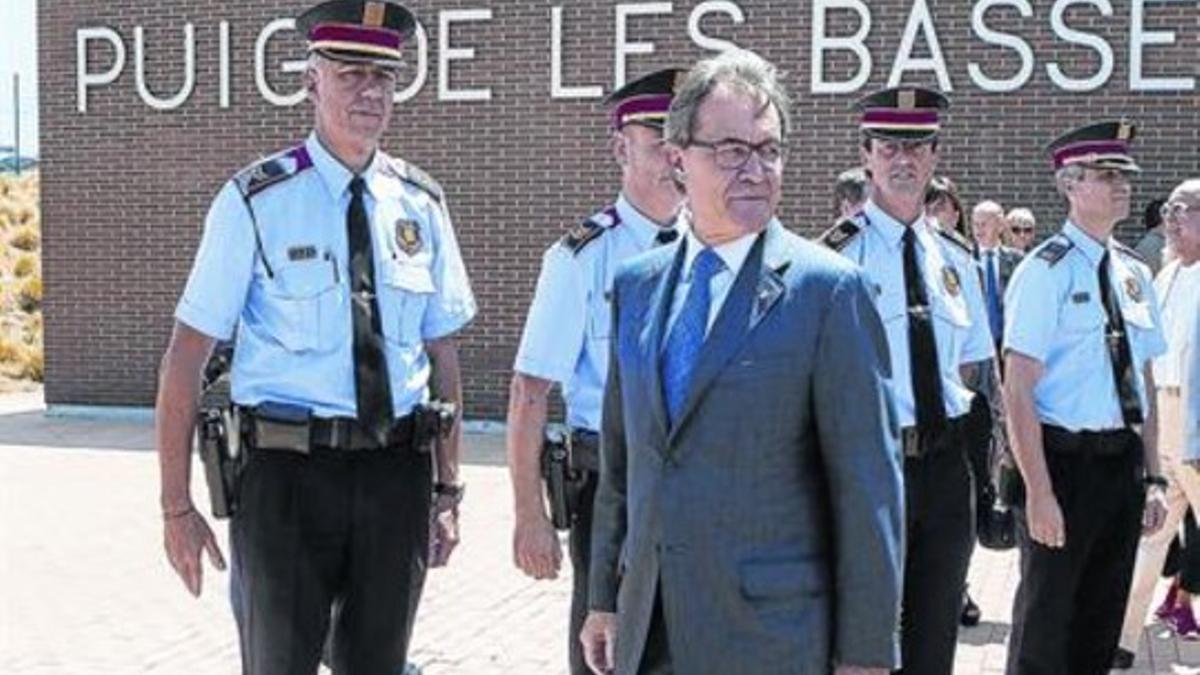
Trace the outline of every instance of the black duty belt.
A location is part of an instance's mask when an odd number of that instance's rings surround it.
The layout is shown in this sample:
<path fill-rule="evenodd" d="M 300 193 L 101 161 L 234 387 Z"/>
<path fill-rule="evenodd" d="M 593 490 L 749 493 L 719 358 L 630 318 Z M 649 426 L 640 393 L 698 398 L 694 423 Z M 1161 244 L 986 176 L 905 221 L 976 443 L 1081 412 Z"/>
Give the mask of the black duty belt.
<path fill-rule="evenodd" d="M 923 458 L 945 450 L 962 447 L 966 437 L 966 430 L 969 414 L 965 414 L 958 417 L 946 419 L 944 429 L 935 435 L 922 434 L 916 426 L 904 427 L 900 430 L 900 438 L 904 456 L 908 458 Z"/>
<path fill-rule="evenodd" d="M 375 450 L 380 449 L 377 443 L 362 427 L 355 418 L 313 418 L 310 436 L 312 446 L 344 451 Z M 414 416 L 410 414 L 395 420 L 388 433 L 388 447 L 409 448 L 415 427 Z"/>
<path fill-rule="evenodd" d="M 578 470 L 591 471 L 595 472 L 599 470 L 599 432 L 581 428 L 573 428 L 571 432 L 571 468 Z"/>
<path fill-rule="evenodd" d="M 1046 451 L 1068 454 L 1089 454 L 1103 456 L 1118 456 L 1140 451 L 1139 437 L 1136 431 L 1126 428 L 1110 430 L 1094 431 L 1085 430 L 1073 432 L 1055 425 L 1042 424 L 1043 446 Z"/>

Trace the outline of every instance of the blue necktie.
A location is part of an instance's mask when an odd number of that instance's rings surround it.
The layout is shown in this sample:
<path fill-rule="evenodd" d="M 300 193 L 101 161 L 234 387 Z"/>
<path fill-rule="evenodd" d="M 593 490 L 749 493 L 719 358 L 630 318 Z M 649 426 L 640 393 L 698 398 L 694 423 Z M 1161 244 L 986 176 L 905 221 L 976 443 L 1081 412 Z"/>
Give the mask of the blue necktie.
<path fill-rule="evenodd" d="M 684 304 L 669 335 L 661 363 L 663 384 L 669 420 L 673 424 L 680 413 L 687 395 L 694 368 L 704 342 L 711 302 L 710 284 L 711 278 L 725 267 L 722 260 L 712 249 L 707 247 L 701 250 L 693 262 L 690 284 Z"/>
<path fill-rule="evenodd" d="M 996 266 L 996 254 L 993 250 L 986 252 L 985 289 L 987 296 L 987 306 L 989 318 L 989 322 L 994 340 L 999 343 L 1003 329 L 1003 313 L 999 291 Z"/>

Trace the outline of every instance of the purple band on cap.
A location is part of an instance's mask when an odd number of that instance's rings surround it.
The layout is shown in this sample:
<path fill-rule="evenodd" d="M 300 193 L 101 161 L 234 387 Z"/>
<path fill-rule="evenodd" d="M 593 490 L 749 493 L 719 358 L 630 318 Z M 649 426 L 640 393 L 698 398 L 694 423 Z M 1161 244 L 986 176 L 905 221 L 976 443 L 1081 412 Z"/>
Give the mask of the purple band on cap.
<path fill-rule="evenodd" d="M 365 44 L 392 49 L 400 49 L 402 40 L 400 34 L 388 29 L 378 28 L 370 28 L 340 24 L 318 24 L 310 31 L 309 40 L 313 42 L 344 42 Z"/>
<path fill-rule="evenodd" d="M 864 111 L 862 121 L 864 125 L 880 126 L 893 125 L 910 126 L 914 125 L 927 126 L 936 126 L 939 122 L 939 116 L 936 109 L 920 109 L 910 110 L 880 109 L 876 108 Z"/>
<path fill-rule="evenodd" d="M 629 117 L 642 117 L 657 114 L 664 116 L 668 113 L 672 99 L 672 95 L 662 94 L 636 96 L 623 101 L 614 108 L 612 115 L 613 127 L 618 128 L 622 127 Z"/>
<path fill-rule="evenodd" d="M 1069 163 L 1073 159 L 1093 155 L 1101 155 L 1110 156 L 1114 155 L 1129 156 L 1129 146 L 1127 142 L 1115 140 L 1105 140 L 1101 141 L 1083 141 L 1065 146 L 1057 150 L 1054 154 L 1054 164 L 1057 169 Z"/>

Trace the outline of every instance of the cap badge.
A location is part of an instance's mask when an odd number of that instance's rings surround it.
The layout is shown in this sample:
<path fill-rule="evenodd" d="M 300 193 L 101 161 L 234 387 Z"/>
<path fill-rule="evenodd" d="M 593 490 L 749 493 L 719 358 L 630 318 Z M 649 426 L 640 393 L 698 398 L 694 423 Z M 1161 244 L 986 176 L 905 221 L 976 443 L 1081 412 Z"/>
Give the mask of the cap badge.
<path fill-rule="evenodd" d="M 904 110 L 916 109 L 916 92 L 913 90 L 900 90 L 897 95 L 897 108 Z"/>
<path fill-rule="evenodd" d="M 384 2 L 374 1 L 369 1 L 364 4 L 363 15 L 363 25 L 369 27 L 378 27 L 382 26 L 384 21 L 386 8 Z"/>

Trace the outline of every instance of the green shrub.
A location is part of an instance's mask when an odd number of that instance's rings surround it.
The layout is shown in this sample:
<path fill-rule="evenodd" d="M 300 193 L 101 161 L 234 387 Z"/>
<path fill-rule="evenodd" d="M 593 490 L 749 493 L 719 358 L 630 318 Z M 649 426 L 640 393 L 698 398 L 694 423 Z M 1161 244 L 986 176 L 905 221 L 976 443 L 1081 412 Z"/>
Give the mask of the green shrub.
<path fill-rule="evenodd" d="M 37 249 L 40 243 L 40 237 L 35 228 L 27 226 L 21 228 L 14 233 L 10 240 L 10 244 L 15 248 L 20 250 L 29 252 Z"/>
<path fill-rule="evenodd" d="M 36 258 L 31 255 L 22 255 L 15 263 L 13 269 L 14 275 L 18 278 L 23 278 L 31 276 L 36 271 Z"/>
<path fill-rule="evenodd" d="M 32 277 L 27 279 L 22 283 L 18 292 L 18 304 L 22 310 L 28 313 L 32 313 L 40 309 L 43 296 L 43 291 L 42 282 L 40 277 Z"/>
<path fill-rule="evenodd" d="M 37 382 L 42 382 L 44 378 L 44 359 L 43 348 L 36 346 L 26 347 L 23 351 L 23 357 L 17 376 Z"/>

